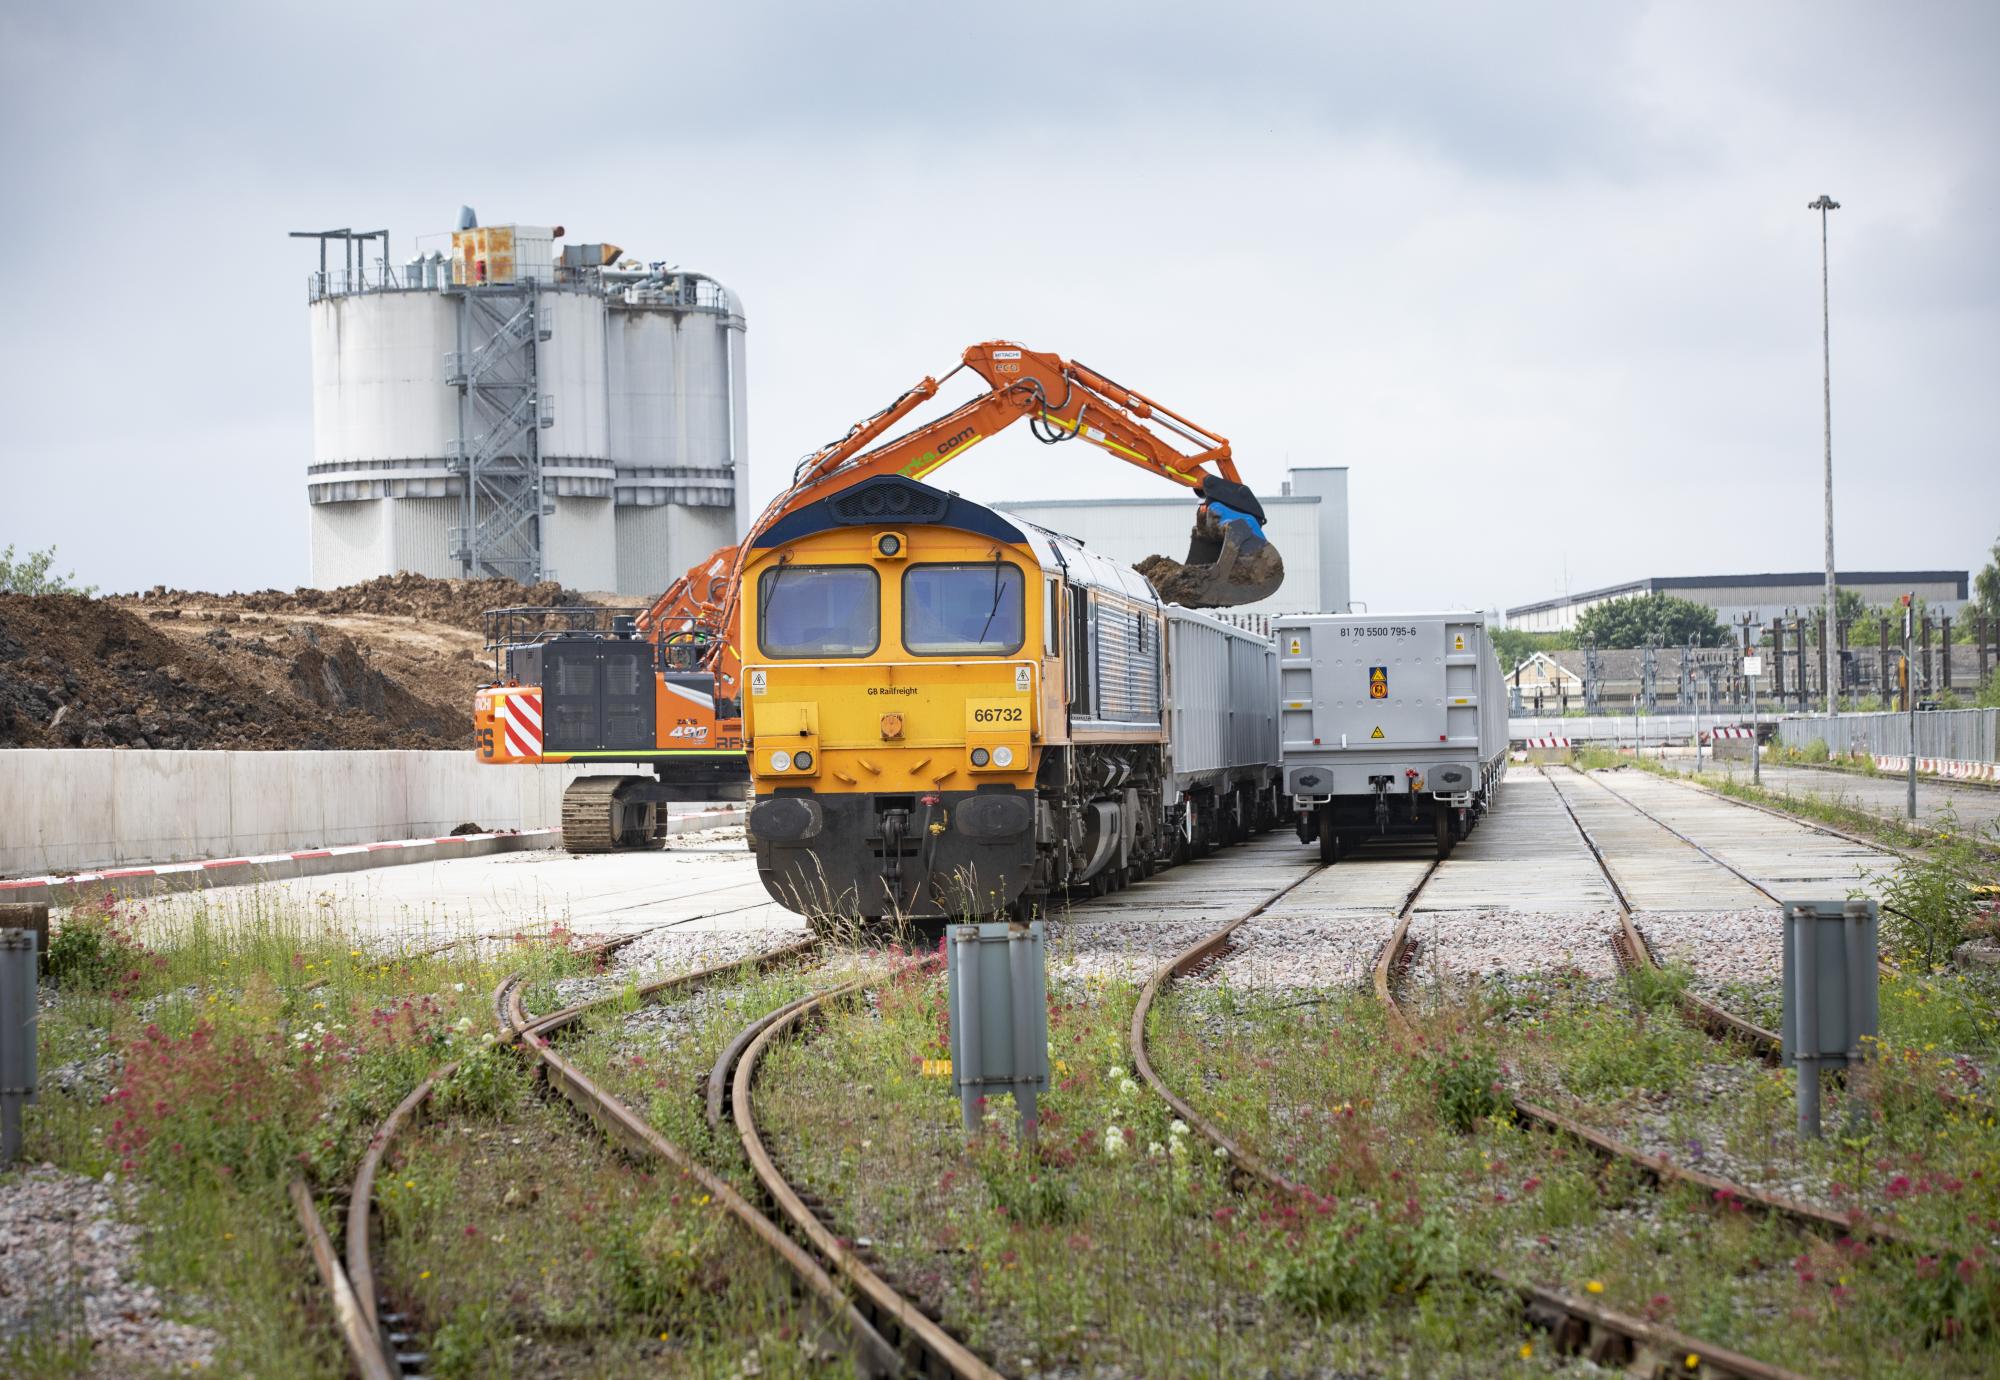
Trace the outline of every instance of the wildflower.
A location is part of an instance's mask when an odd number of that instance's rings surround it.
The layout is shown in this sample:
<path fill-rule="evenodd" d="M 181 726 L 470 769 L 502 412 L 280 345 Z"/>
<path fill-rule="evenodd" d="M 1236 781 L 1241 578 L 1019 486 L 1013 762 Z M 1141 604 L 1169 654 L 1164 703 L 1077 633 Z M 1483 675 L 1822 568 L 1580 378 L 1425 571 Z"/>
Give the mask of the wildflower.
<path fill-rule="evenodd" d="M 1218 1159 L 1225 1159 L 1229 1156 L 1227 1151 L 1223 1146 L 1217 1145 L 1213 1151 L 1214 1157 Z"/>
<path fill-rule="evenodd" d="M 1109 1157 L 1115 1158 L 1123 1154 L 1126 1147 L 1124 1135 L 1119 1127 L 1113 1125 L 1107 1127 L 1103 1138 L 1104 1153 Z"/>
<path fill-rule="evenodd" d="M 1184 1161 L 1188 1155 L 1187 1144 L 1184 1139 L 1176 1137 L 1171 1139 L 1168 1148 L 1168 1154 L 1177 1161 Z"/>
<path fill-rule="evenodd" d="M 466 991 L 466 985 L 462 982 L 457 982 L 453 984 L 453 992 L 462 994 Z"/>
<path fill-rule="evenodd" d="M 419 1276 L 420 1280 L 427 1280 L 431 1278 L 432 1272 L 427 1270 L 421 1272 Z"/>
<path fill-rule="evenodd" d="M 1701 1363 L 1701 1359 L 1697 1353 L 1689 1352 L 1684 1359 L 1684 1367 L 1690 1371 L 1699 1369 Z"/>
<path fill-rule="evenodd" d="M 1523 1342 L 1517 1351 L 1520 1358 L 1525 1361 L 1531 1358 L 1533 1354 L 1533 1348 L 1531 1343 Z"/>
<path fill-rule="evenodd" d="M 1149 1157 L 1156 1158 L 1162 1156 L 1165 1152 L 1165 1147 L 1161 1142 L 1153 1141 L 1149 1143 L 1148 1152 Z"/>
<path fill-rule="evenodd" d="M 1601 1294 L 1604 1292 L 1604 1286 L 1601 1281 L 1596 1280 L 1592 1280 L 1587 1282 L 1585 1287 L 1587 1292 L 1594 1295 Z"/>
<path fill-rule="evenodd" d="M 706 1205 L 712 1200 L 709 1194 L 703 1193 L 696 1201 L 698 1205 Z"/>
<path fill-rule="evenodd" d="M 1107 1071 L 1107 1077 L 1114 1082 L 1120 1081 L 1126 1079 L 1126 1073 L 1122 1066 L 1114 1064 Z"/>
<path fill-rule="evenodd" d="M 1185 1122 L 1177 1118 L 1170 1122 L 1169 1132 L 1171 1137 L 1181 1137 L 1189 1134 L 1189 1128 Z"/>
<path fill-rule="evenodd" d="M 454 1029 L 461 1035 L 469 1035 L 473 1027 L 473 1023 L 470 1017 L 461 1017 L 455 1024 Z"/>
<path fill-rule="evenodd" d="M 1120 1082 L 1119 1089 L 1121 1096 L 1129 1097 L 1137 1094 L 1139 1090 L 1135 1082 L 1128 1078 Z"/>

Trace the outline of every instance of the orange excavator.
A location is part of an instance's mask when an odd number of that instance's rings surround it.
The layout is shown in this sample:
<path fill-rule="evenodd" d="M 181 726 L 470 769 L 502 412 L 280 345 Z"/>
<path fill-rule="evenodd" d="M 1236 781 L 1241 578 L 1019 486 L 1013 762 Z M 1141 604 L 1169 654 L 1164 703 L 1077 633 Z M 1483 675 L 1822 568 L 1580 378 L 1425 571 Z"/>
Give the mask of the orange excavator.
<path fill-rule="evenodd" d="M 967 347 L 958 366 L 941 378 L 926 377 L 881 410 L 798 463 L 791 482 L 752 523 L 741 544 L 711 553 L 644 609 L 498 609 L 487 614 L 488 646 L 495 654 L 497 680 L 475 696 L 476 754 L 489 765 L 631 763 L 651 770 L 649 775 L 582 775 L 570 782 L 563 797 L 564 843 L 574 853 L 661 846 L 671 801 L 710 800 L 740 792 L 746 780 L 736 622 L 741 570 L 757 538 L 807 503 L 880 474 L 920 479 L 1020 420 L 1046 445 L 1082 440 L 1136 466 L 1192 489 L 1202 498 L 1185 562 L 1153 555 L 1137 567 L 1164 600 L 1192 607 L 1227 607 L 1265 599 L 1283 582 L 1282 559 L 1263 533 L 1264 511 L 1237 472 L 1227 439 L 1081 363 L 998 340 Z M 884 442 L 881 438 L 965 368 L 980 376 L 988 390 L 942 416 Z"/>

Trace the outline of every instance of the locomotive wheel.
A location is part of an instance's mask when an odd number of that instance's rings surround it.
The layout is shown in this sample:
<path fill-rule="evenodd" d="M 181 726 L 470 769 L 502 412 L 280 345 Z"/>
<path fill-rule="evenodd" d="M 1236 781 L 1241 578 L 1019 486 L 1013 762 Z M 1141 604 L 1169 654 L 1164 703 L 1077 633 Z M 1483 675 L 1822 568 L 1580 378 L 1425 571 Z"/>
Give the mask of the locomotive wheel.
<path fill-rule="evenodd" d="M 1449 857 L 1453 849 L 1455 838 L 1450 810 L 1439 803 L 1434 810 L 1436 841 L 1436 856 L 1441 861 Z"/>
<path fill-rule="evenodd" d="M 1335 832 L 1332 810 L 1323 808 L 1318 815 L 1318 840 L 1320 861 L 1327 866 L 1337 862 L 1339 842 Z"/>

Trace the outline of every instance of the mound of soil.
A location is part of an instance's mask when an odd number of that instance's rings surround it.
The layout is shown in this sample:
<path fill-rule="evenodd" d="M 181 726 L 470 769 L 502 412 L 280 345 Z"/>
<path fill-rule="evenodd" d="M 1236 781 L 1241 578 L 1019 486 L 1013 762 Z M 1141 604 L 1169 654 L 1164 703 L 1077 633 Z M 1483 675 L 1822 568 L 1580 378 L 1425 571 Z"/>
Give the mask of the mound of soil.
<path fill-rule="evenodd" d="M 475 639 L 457 636 L 474 646 L 452 649 L 454 673 L 419 693 L 378 664 L 376 652 L 337 628 L 308 622 L 247 621 L 233 609 L 207 614 L 200 625 L 145 618 L 109 599 L 0 594 L 0 747 L 100 747 L 322 749 L 470 747 L 470 691 L 480 678 Z M 217 596 L 191 595 L 188 602 L 217 601 Z"/>
<path fill-rule="evenodd" d="M 584 603 L 586 598 L 551 581 L 525 587 L 508 580 L 450 580 L 400 573 L 334 589 L 299 588 L 292 591 L 271 590 L 225 596 L 157 588 L 135 598 L 145 604 L 189 608 L 227 607 L 238 611 L 271 614 L 364 614 L 410 617 L 421 621 L 445 624 L 471 632 L 482 632 L 482 614 L 487 609 Z"/>

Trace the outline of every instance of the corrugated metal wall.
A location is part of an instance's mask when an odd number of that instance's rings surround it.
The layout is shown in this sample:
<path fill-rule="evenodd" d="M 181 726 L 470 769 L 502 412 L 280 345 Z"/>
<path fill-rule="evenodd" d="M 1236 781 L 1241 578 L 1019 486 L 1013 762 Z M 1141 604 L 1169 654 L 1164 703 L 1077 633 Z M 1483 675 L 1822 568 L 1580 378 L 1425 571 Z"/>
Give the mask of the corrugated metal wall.
<path fill-rule="evenodd" d="M 1250 765 L 1275 763 L 1278 759 L 1275 652 L 1270 640 L 1195 612 L 1170 606 L 1168 659 L 1169 711 L 1171 718 L 1171 770 L 1184 789 L 1191 779 Z"/>

